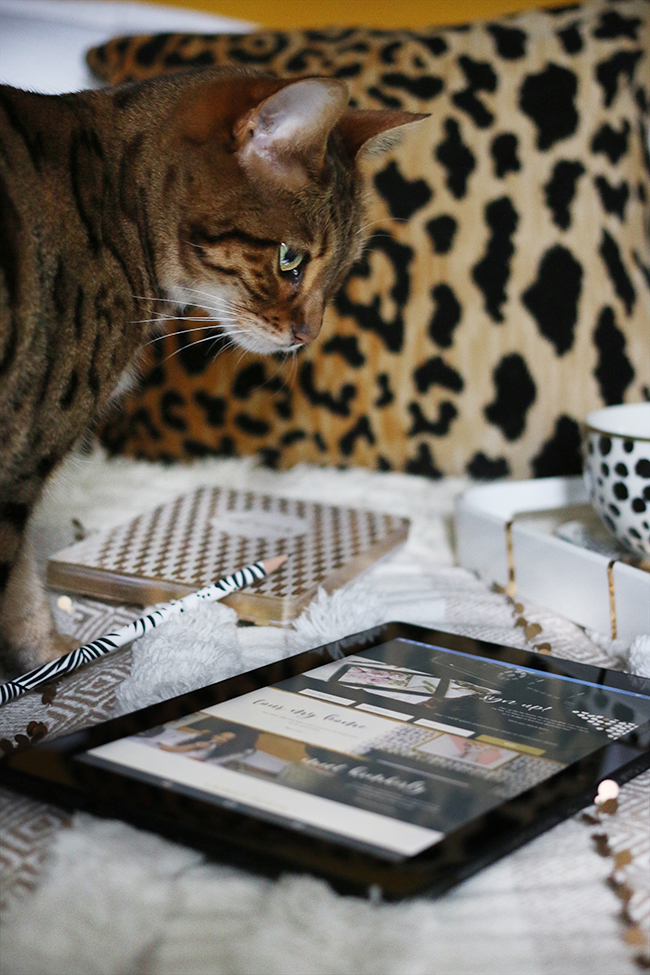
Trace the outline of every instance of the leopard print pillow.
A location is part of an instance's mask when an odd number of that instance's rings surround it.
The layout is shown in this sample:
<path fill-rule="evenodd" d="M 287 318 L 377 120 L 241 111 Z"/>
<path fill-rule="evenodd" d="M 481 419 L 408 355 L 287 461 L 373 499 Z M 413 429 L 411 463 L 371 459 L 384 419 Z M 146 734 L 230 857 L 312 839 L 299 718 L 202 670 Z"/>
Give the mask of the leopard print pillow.
<path fill-rule="evenodd" d="M 162 35 L 116 39 L 88 53 L 90 67 L 108 82 L 147 77 L 187 65 L 245 64 L 286 76 L 331 75 L 345 79 L 358 107 L 398 106 L 432 114 L 387 156 L 369 158 L 371 242 L 329 311 L 319 341 L 286 363 L 225 350 L 215 358 L 209 343 L 193 344 L 184 333 L 152 346 L 140 391 L 128 398 L 122 414 L 104 427 L 103 438 L 111 449 L 153 459 L 189 458 L 211 454 L 259 454 L 266 462 L 285 467 L 304 461 L 400 470 L 431 476 L 466 473 L 478 478 L 574 473 L 580 469 L 579 420 L 600 405 L 650 398 L 650 320 L 648 110 L 650 79 L 650 13 L 645 0 L 593 0 L 588 3 L 427 32 L 355 29 L 256 33 L 240 36 Z"/>

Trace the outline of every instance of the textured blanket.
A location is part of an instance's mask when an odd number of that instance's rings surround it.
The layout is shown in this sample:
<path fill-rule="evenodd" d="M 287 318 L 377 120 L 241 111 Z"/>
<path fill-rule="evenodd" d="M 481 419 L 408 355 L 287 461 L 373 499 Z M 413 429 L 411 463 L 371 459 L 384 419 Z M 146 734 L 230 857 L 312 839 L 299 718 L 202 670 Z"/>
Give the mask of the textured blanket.
<path fill-rule="evenodd" d="M 518 973 L 635 973 L 650 950 L 650 772 L 623 787 L 617 812 L 610 815 L 589 810 L 558 826 L 440 899 L 386 905 L 337 895 L 323 881 L 288 874 L 275 882 L 211 862 L 198 854 L 121 823 L 78 814 L 69 819 L 61 811 L 5 792 L 0 795 L 0 860 L 2 879 L 0 971 L 6 975 L 55 973 L 193 973 Z M 93 456 L 73 460 L 53 485 L 36 518 L 33 535 L 41 558 L 73 541 L 79 521 L 86 532 L 116 524 L 201 484 L 215 484 L 389 512 L 412 518 L 408 542 L 333 596 L 321 593 L 291 627 L 238 627 L 234 611 L 218 604 L 202 607 L 191 620 L 171 622 L 119 652 L 60 682 L 53 701 L 33 692 L 0 710 L 0 737 L 11 739 L 39 720 L 55 735 L 393 618 L 429 625 L 526 648 L 546 642 L 555 655 L 607 666 L 629 667 L 629 649 L 583 630 L 539 607 L 517 604 L 453 564 L 452 498 L 463 488 L 463 481 L 433 482 L 407 475 L 297 468 L 281 475 L 243 461 L 212 461 L 172 468 Z M 59 626 L 86 641 L 139 614 L 138 609 L 73 598 L 71 613 L 56 609 Z"/>

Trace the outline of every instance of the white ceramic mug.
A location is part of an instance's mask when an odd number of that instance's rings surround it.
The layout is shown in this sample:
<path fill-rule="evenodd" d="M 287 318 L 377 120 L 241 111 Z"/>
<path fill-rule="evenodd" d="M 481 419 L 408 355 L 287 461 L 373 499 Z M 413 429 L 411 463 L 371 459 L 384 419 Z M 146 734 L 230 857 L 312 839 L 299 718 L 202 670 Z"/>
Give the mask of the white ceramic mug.
<path fill-rule="evenodd" d="M 650 557 L 650 402 L 638 404 L 626 404 L 607 407 L 590 413 L 584 423 L 584 476 L 592 504 L 606 526 L 627 549 L 646 558 Z"/>

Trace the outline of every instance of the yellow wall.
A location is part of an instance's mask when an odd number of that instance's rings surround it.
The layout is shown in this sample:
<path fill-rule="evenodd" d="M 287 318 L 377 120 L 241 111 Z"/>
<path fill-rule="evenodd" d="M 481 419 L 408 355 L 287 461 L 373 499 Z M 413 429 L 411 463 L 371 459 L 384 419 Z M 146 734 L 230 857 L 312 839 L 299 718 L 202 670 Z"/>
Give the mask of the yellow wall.
<path fill-rule="evenodd" d="M 563 6 L 568 0 L 356 0 L 293 0 L 156 0 L 156 2 L 188 7 L 206 12 L 239 18 L 270 28 L 313 27 L 332 25 L 360 25 L 376 27 L 422 27 L 454 23 L 461 23 L 475 19 L 487 19 L 500 14 L 537 6 Z"/>

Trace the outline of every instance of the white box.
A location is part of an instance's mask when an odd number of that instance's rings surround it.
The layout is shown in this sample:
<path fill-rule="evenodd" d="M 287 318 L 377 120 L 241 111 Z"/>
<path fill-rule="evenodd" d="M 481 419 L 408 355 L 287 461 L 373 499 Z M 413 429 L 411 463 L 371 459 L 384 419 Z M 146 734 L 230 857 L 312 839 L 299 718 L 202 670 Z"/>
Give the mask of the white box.
<path fill-rule="evenodd" d="M 650 632 L 650 572 L 625 562 L 616 554 L 593 551 L 556 536 L 553 532 L 562 524 L 576 519 L 588 523 L 594 517 L 581 476 L 568 478 L 549 478 L 476 486 L 465 491 L 456 501 L 456 541 L 459 563 L 485 579 L 502 585 L 509 594 L 538 603 L 581 625 L 629 642 L 637 635 Z"/>

